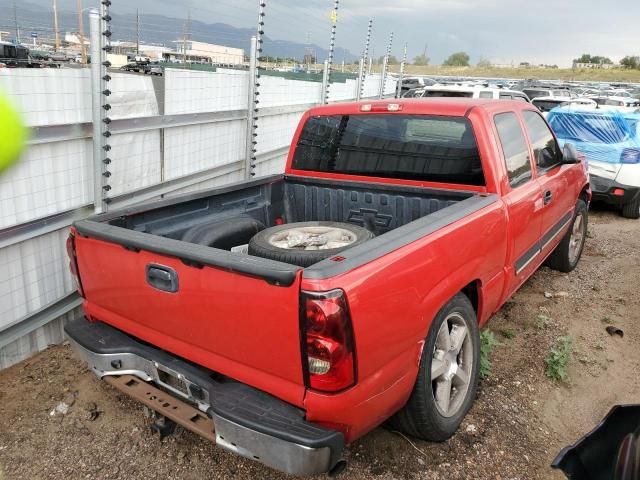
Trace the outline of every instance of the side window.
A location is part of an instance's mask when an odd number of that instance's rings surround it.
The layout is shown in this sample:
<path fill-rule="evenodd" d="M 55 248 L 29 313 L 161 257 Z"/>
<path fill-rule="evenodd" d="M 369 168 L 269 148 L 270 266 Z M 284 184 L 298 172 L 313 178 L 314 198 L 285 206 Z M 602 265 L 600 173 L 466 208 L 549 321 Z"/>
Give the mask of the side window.
<path fill-rule="evenodd" d="M 512 98 L 511 94 L 501 93 L 499 97 L 502 100 L 511 100 Z"/>
<path fill-rule="evenodd" d="M 558 145 L 554 137 L 546 123 L 538 113 L 531 111 L 524 111 L 523 114 L 527 131 L 533 147 L 535 161 L 539 171 L 548 169 L 558 165 L 560 162 L 560 153 Z"/>
<path fill-rule="evenodd" d="M 481 91 L 479 95 L 479 98 L 492 99 L 493 97 L 493 92 L 489 91 Z"/>
<path fill-rule="evenodd" d="M 522 130 L 521 126 L 515 113 L 509 112 L 496 115 L 494 120 L 502 147 L 509 177 L 510 185 L 515 188 L 527 182 L 532 178 L 532 174 L 529 153 L 529 149 Z"/>

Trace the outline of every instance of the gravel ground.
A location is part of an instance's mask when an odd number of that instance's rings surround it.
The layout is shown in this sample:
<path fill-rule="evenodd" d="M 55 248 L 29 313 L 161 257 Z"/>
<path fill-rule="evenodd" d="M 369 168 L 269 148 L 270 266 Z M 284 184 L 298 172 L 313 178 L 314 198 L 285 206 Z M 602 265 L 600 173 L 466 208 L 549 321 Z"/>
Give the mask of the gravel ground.
<path fill-rule="evenodd" d="M 587 432 L 614 404 L 640 402 L 640 362 L 637 282 L 640 263 L 640 222 L 622 219 L 616 213 L 598 209 L 591 214 L 590 235 L 579 269 L 565 276 L 542 267 L 488 324 L 500 343 L 492 353 L 492 375 L 481 383 L 478 399 L 457 434 L 447 442 L 438 444 L 419 441 L 381 427 L 349 446 L 346 454 L 348 465 L 342 479 L 535 479 L 564 478 L 548 466 L 559 450 Z M 141 406 L 93 376 L 73 355 L 69 346 L 57 346 L 0 373 L 0 479 L 118 479 L 289 478 L 256 463 L 231 455 L 186 431 L 162 441 L 151 433 Z M 567 383 L 553 381 L 544 376 L 544 357 L 559 336 L 569 335 L 574 339 L 575 349 Z M 610 323 L 624 330 L 624 338 L 610 337 L 604 330 Z M 71 406 L 66 413 L 52 412 L 61 401 Z"/>

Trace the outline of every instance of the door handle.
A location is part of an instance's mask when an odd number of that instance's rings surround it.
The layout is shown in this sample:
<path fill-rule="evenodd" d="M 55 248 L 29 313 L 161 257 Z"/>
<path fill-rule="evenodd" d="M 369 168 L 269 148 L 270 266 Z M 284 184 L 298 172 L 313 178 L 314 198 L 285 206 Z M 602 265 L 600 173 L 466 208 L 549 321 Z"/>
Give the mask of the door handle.
<path fill-rule="evenodd" d="M 148 284 L 154 288 L 163 291 L 174 293 L 178 291 L 178 275 L 172 268 L 156 264 L 148 264 L 146 267 L 146 279 Z"/>
<path fill-rule="evenodd" d="M 543 201 L 545 206 L 551 203 L 553 199 L 553 195 L 551 191 L 549 190 L 547 190 L 544 194 Z"/>

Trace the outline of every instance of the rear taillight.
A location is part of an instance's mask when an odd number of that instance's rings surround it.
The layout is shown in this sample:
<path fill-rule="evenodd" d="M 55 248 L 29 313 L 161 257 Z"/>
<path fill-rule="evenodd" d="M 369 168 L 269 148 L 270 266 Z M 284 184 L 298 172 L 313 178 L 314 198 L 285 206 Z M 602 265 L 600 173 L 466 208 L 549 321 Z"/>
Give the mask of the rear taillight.
<path fill-rule="evenodd" d="M 67 239 L 66 244 L 67 253 L 69 258 L 69 267 L 76 287 L 79 294 L 84 297 L 82 286 L 80 280 L 78 268 L 75 247 L 75 235 L 71 232 Z"/>
<path fill-rule="evenodd" d="M 622 151 L 621 158 L 621 163 L 626 164 L 635 164 L 640 163 L 640 150 L 636 149 L 628 148 Z"/>
<path fill-rule="evenodd" d="M 306 364 L 308 373 L 308 386 L 313 389 L 328 392 L 336 392 L 352 386 L 356 381 L 356 373 L 354 339 L 352 324 L 343 290 L 334 290 L 326 293 L 315 293 L 303 292 L 301 300 L 303 308 L 302 315 L 302 338 L 303 360 Z"/>

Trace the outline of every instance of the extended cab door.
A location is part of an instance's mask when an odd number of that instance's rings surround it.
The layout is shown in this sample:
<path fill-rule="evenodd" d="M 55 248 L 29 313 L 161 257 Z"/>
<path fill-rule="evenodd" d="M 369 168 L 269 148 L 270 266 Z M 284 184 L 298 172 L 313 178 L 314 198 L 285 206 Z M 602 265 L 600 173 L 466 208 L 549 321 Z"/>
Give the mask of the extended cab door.
<path fill-rule="evenodd" d="M 511 295 L 537 267 L 535 260 L 539 253 L 539 242 L 542 225 L 542 197 L 539 184 L 534 179 L 529 147 L 518 115 L 513 112 L 507 112 L 494 115 L 494 121 L 508 176 L 508 184 L 503 185 L 503 198 L 508 210 L 509 224 L 508 228 L 509 244 L 507 263 L 509 274 L 507 281 L 507 296 Z"/>
<path fill-rule="evenodd" d="M 561 162 L 561 152 L 554 136 L 547 124 L 539 113 L 525 109 L 522 113 L 527 135 L 530 141 L 537 177 L 537 181 L 541 188 L 543 199 L 542 232 L 540 244 L 541 258 L 545 257 L 560 241 L 563 233 L 572 218 L 576 196 L 571 187 L 569 167 L 563 168 Z"/>

